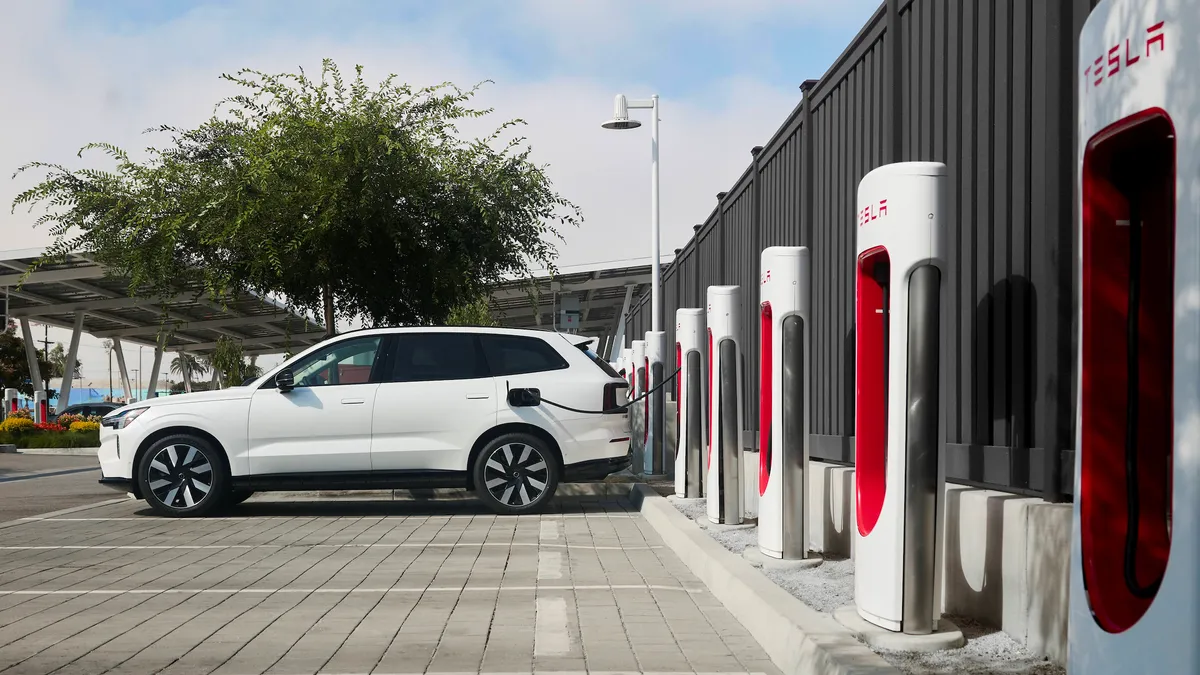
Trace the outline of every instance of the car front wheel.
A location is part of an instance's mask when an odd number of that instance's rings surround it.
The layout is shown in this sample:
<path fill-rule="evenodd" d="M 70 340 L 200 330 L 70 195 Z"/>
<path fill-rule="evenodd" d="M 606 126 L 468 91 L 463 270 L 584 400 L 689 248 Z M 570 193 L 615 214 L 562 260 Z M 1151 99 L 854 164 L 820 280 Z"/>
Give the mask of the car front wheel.
<path fill-rule="evenodd" d="M 149 505 L 160 514 L 172 517 L 194 517 L 207 515 L 223 505 L 228 477 L 219 450 L 203 439 L 188 435 L 177 435 L 162 439 L 153 444 L 139 461 L 138 476 L 141 492 Z"/>
<path fill-rule="evenodd" d="M 545 442 L 535 436 L 517 433 L 504 435 L 490 442 L 477 457 L 473 472 L 477 495 L 489 508 L 499 514 L 514 515 L 536 512 L 553 498 L 559 480 L 557 461 Z"/>

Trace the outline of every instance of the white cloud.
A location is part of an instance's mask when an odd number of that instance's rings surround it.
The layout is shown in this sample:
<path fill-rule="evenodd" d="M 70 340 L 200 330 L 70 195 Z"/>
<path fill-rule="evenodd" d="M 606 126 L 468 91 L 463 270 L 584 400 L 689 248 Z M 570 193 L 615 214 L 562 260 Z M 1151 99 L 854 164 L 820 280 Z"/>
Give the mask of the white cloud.
<path fill-rule="evenodd" d="M 598 126 L 610 113 L 613 88 L 586 77 L 559 76 L 547 81 L 510 81 L 486 63 L 475 62 L 461 37 L 435 29 L 419 35 L 401 34 L 393 40 L 324 37 L 246 41 L 237 11 L 197 11 L 149 30 L 122 30 L 120 34 L 68 27 L 68 6 L 63 1 L 0 4 L 0 91 L 4 91 L 0 119 L 0 173 L 5 179 L 23 162 L 39 160 L 81 165 L 74 152 L 90 141 L 107 141 L 133 150 L 164 139 L 141 135 L 144 129 L 161 124 L 194 125 L 211 114 L 213 103 L 234 90 L 217 76 L 246 65 L 272 72 L 319 68 L 321 57 L 333 57 L 345 70 L 359 62 L 376 78 L 392 71 L 415 85 L 451 80 L 464 86 L 490 77 L 498 80 L 482 92 L 479 103 L 496 107 L 496 120 L 521 116 L 538 162 L 548 164 L 558 191 L 584 209 L 585 226 L 569 232 L 560 248 L 562 266 L 649 254 L 649 126 L 617 134 Z M 716 192 L 728 188 L 749 162 L 749 148 L 766 141 L 797 102 L 799 92 L 743 77 L 710 82 L 694 99 L 663 98 L 661 130 L 663 252 L 681 246 L 714 206 Z M 0 215 L 0 250 L 45 245 L 47 233 L 29 229 L 30 216 L 4 208 Z M 582 25 L 601 34 L 620 25 L 604 22 L 605 4 L 595 3 Z M 8 205 L 18 191 L 34 183 L 29 176 L 0 182 L 0 203 Z M 86 375 L 98 376 L 106 370 L 100 357 L 86 355 L 99 345 L 85 342 Z M 641 97 L 655 91 L 653 82 L 630 82 L 623 87 L 628 96 Z M 717 12 L 718 2 L 665 4 L 698 12 Z M 765 12 L 775 2 L 757 0 L 750 11 Z M 578 4 L 553 2 L 541 8 Z M 810 9 L 816 4 L 790 3 Z"/>

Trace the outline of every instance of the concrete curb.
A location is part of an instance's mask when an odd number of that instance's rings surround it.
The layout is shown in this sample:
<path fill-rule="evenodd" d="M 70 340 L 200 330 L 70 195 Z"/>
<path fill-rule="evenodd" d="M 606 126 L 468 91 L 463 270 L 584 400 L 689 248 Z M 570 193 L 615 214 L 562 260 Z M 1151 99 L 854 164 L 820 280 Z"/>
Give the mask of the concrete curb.
<path fill-rule="evenodd" d="M 19 454 L 34 455 L 50 455 L 83 456 L 97 456 L 99 448 L 91 447 L 86 447 L 82 448 L 33 448 L 16 450 Z"/>
<path fill-rule="evenodd" d="M 629 495 L 633 503 L 664 541 L 705 584 L 712 593 L 751 633 L 781 671 L 788 674 L 899 675 L 899 671 L 857 640 L 852 633 L 827 614 L 812 609 L 765 577 L 739 556 L 729 551 L 703 531 L 665 499 L 646 486 L 636 485 Z"/>

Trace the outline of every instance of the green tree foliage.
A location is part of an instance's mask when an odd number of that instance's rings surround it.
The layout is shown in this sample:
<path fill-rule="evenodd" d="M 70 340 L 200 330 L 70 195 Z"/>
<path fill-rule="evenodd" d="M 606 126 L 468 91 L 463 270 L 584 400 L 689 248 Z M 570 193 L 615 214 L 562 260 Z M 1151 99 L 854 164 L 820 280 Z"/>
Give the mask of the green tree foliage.
<path fill-rule="evenodd" d="M 55 343 L 54 347 L 50 349 L 48 357 L 49 367 L 49 371 L 42 374 L 47 378 L 61 378 L 65 376 L 66 370 L 67 353 L 62 343 Z M 81 370 L 82 362 L 76 358 L 74 373 L 78 377 Z"/>
<path fill-rule="evenodd" d="M 196 379 L 203 376 L 208 370 L 207 366 L 203 364 L 197 356 L 192 354 L 179 354 L 171 361 L 170 368 L 170 372 L 184 378 L 186 373 L 186 378 L 191 379 L 194 383 Z"/>
<path fill-rule="evenodd" d="M 219 298 L 243 291 L 280 295 L 292 308 L 312 311 L 331 327 L 336 319 L 363 319 L 370 325 L 442 323 L 455 308 L 474 302 L 490 284 L 552 266 L 560 227 L 580 223 L 579 210 L 555 192 L 543 166 L 532 163 L 526 139 L 512 134 L 520 120 L 504 122 L 489 136 L 464 141 L 455 124 L 486 117 L 491 111 L 470 106 L 478 87 L 464 91 L 450 84 L 418 88 L 398 83 L 392 75 L 373 88 L 362 78 L 362 69 L 347 83 L 334 63 L 326 59 L 319 78 L 245 70 L 223 77 L 244 91 L 219 103 L 216 116 L 195 129 L 159 128 L 172 139 L 164 149 L 150 149 L 146 161 L 136 161 L 118 147 L 96 143 L 83 149 L 105 152 L 116 165 L 109 171 L 35 162 L 18 169 L 45 172 L 40 183 L 16 196 L 13 207 L 46 208 L 37 224 L 48 224 L 55 241 L 42 261 L 53 260 L 72 250 L 87 250 L 115 274 L 129 277 L 132 292 L 168 297 L 187 284 L 199 284 Z"/>
<path fill-rule="evenodd" d="M 0 334 L 0 388 L 15 388 L 26 397 L 32 397 L 35 388 L 32 384 L 24 340 L 16 335 L 16 322 L 9 320 Z M 44 382 L 42 388 L 46 390 L 48 396 L 52 398 L 57 395 L 57 391 L 49 389 L 48 380 L 52 365 L 39 355 L 38 360 Z"/>
<path fill-rule="evenodd" d="M 487 296 L 480 296 L 474 300 L 458 306 L 451 310 L 446 320 L 446 325 L 457 326 L 494 326 L 498 325 L 492 315 Z"/>

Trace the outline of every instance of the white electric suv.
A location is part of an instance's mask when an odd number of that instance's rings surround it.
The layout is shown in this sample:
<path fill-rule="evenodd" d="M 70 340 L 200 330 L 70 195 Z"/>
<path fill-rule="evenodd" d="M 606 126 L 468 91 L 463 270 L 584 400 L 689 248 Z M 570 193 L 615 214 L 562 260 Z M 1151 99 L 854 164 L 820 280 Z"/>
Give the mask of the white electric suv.
<path fill-rule="evenodd" d="M 112 412 L 103 419 L 100 446 L 101 483 L 146 500 L 155 511 L 168 516 L 201 516 L 248 498 L 254 491 L 463 487 L 474 490 L 493 511 L 506 514 L 529 513 L 547 504 L 559 483 L 599 479 L 629 466 L 627 382 L 589 350 L 586 337 L 531 330 L 420 327 L 364 330 L 340 335 L 312 347 L 244 386 L 137 402 Z"/>

